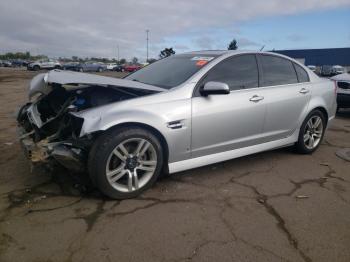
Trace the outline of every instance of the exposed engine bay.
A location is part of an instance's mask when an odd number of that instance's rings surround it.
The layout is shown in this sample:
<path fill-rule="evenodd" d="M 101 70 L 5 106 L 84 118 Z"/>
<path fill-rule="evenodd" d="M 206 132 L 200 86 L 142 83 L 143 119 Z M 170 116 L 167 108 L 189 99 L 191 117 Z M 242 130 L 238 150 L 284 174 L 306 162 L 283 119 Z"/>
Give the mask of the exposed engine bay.
<path fill-rule="evenodd" d="M 148 90 L 144 88 L 119 86 L 119 82 L 127 81 L 130 86 L 130 81 L 119 79 L 108 79 L 104 85 L 102 80 L 107 79 L 106 77 L 77 73 L 80 79 L 82 75 L 87 75 L 88 81 L 75 82 L 66 84 L 67 83 L 48 82 L 48 75 L 52 72 L 32 80 L 30 91 L 35 89 L 40 90 L 30 95 L 32 101 L 26 104 L 19 110 L 17 118 L 20 131 L 20 139 L 28 156 L 33 163 L 42 162 L 47 162 L 54 159 L 64 166 L 72 170 L 79 171 L 83 171 L 85 162 L 90 148 L 97 135 L 91 135 L 80 137 L 80 132 L 84 119 L 74 116 L 72 113 L 109 104 L 131 99 L 151 94 L 157 92 L 154 90 Z M 118 86 L 110 85 L 110 81 L 118 81 Z M 97 79 L 97 81 L 91 81 L 91 76 Z M 45 83 L 42 83 L 42 78 Z"/>

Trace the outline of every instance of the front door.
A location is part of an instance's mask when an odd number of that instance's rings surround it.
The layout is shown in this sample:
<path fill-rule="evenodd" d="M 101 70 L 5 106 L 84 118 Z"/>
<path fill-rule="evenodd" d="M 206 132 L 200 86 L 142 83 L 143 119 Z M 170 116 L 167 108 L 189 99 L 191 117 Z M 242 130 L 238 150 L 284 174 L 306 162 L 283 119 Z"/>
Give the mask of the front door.
<path fill-rule="evenodd" d="M 228 58 L 213 67 L 201 81 L 198 85 L 200 89 L 206 82 L 213 81 L 222 82 L 228 84 L 231 90 L 230 94 L 222 95 L 210 95 L 206 97 L 200 96 L 198 91 L 195 95 L 192 99 L 192 134 L 191 145 L 193 158 L 205 155 L 217 153 L 253 145 L 261 142 L 261 137 L 266 109 L 266 105 L 264 99 L 259 93 L 258 82 L 258 70 L 255 55 L 251 54 L 239 55 Z"/>

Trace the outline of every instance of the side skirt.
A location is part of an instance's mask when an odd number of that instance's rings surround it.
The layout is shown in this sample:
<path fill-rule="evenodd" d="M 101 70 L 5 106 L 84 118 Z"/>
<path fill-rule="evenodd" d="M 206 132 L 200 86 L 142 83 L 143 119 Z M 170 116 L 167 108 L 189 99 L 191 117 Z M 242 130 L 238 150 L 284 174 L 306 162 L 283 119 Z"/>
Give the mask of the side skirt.
<path fill-rule="evenodd" d="M 299 129 L 297 129 L 292 136 L 287 137 L 280 140 L 272 141 L 261 144 L 233 150 L 203 156 L 180 161 L 171 163 L 169 163 L 169 174 L 174 173 L 199 167 L 216 163 L 248 155 L 256 153 L 288 146 L 293 145 L 298 139 Z"/>

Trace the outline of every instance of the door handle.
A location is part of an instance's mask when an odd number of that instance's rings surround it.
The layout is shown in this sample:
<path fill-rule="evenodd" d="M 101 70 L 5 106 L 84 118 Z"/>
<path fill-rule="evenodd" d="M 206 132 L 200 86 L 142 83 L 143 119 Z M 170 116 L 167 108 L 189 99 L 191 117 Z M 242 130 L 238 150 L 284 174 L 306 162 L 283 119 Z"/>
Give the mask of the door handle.
<path fill-rule="evenodd" d="M 299 92 L 299 93 L 304 94 L 310 93 L 309 92 L 309 90 L 305 88 L 301 88 Z"/>
<path fill-rule="evenodd" d="M 259 102 L 259 101 L 264 99 L 264 97 L 262 96 L 255 95 L 253 96 L 248 100 L 254 102 Z"/>

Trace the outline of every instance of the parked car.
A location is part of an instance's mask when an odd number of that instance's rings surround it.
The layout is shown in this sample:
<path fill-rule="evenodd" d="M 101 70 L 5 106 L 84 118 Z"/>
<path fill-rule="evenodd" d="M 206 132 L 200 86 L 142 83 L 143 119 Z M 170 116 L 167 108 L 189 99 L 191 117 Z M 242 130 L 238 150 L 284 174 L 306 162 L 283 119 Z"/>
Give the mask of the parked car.
<path fill-rule="evenodd" d="M 138 65 L 125 65 L 124 68 L 125 71 L 128 72 L 134 72 L 140 69 L 142 67 Z"/>
<path fill-rule="evenodd" d="M 17 119 L 20 130 L 20 140 L 32 162 L 56 162 L 73 171 L 88 172 L 92 181 L 103 193 L 112 198 L 121 199 L 135 197 L 152 185 L 162 172 L 174 173 L 280 147 L 293 146 L 302 154 L 309 154 L 315 151 L 322 141 L 326 128 L 335 115 L 336 101 L 334 81 L 320 78 L 306 67 L 291 58 L 274 53 L 238 51 L 200 51 L 171 56 L 151 64 L 121 79 L 82 73 L 56 70 L 34 76 L 29 89 L 30 102 L 25 104 L 19 111 Z"/>
<path fill-rule="evenodd" d="M 344 67 L 339 65 L 336 65 L 332 67 L 332 74 L 335 75 L 346 73 L 346 71 Z"/>
<path fill-rule="evenodd" d="M 81 67 L 81 64 L 78 62 L 71 62 L 63 64 L 63 70 L 78 71 L 80 71 Z"/>
<path fill-rule="evenodd" d="M 89 63 L 81 64 L 79 67 L 79 71 L 82 72 L 101 72 L 107 70 L 107 68 L 105 64 L 96 62 L 87 62 Z"/>
<path fill-rule="evenodd" d="M 306 66 L 312 71 L 315 72 L 317 68 L 315 67 L 317 66 L 311 65 Z"/>
<path fill-rule="evenodd" d="M 20 67 L 24 66 L 24 62 L 26 61 L 19 59 L 15 59 L 17 60 L 12 60 L 11 64 L 12 62 L 12 65 L 10 66 L 15 67 Z"/>
<path fill-rule="evenodd" d="M 52 59 L 41 59 L 43 60 L 39 60 L 32 63 L 28 64 L 27 69 L 29 70 L 33 70 L 35 71 L 43 69 L 58 69 L 62 67 L 60 63 L 56 60 Z"/>
<path fill-rule="evenodd" d="M 331 78 L 332 80 L 336 81 L 337 89 L 337 110 L 338 112 L 340 108 L 350 108 L 350 74 L 346 73 L 344 73 L 335 76 Z"/>
<path fill-rule="evenodd" d="M 106 65 L 106 69 L 112 71 L 116 68 L 114 67 L 117 67 L 117 64 L 115 63 L 110 63 Z"/>
<path fill-rule="evenodd" d="M 332 76 L 333 74 L 333 66 L 329 65 L 323 65 L 321 68 L 321 76 Z"/>
<path fill-rule="evenodd" d="M 114 67 L 113 71 L 122 72 L 124 72 L 124 67 L 121 65 L 116 65 L 118 66 Z"/>
<path fill-rule="evenodd" d="M 2 60 L 2 66 L 5 67 L 12 67 L 12 62 L 8 60 L 4 60 L 3 62 Z"/>

